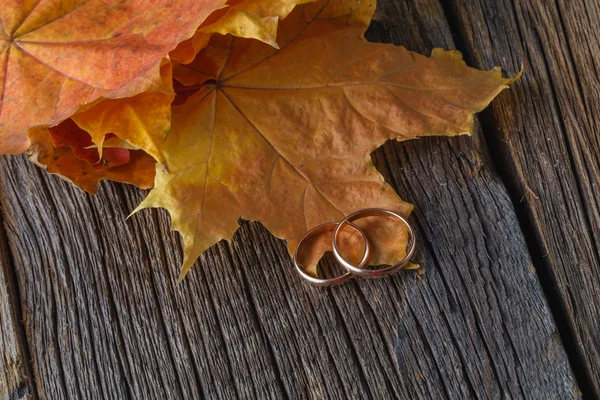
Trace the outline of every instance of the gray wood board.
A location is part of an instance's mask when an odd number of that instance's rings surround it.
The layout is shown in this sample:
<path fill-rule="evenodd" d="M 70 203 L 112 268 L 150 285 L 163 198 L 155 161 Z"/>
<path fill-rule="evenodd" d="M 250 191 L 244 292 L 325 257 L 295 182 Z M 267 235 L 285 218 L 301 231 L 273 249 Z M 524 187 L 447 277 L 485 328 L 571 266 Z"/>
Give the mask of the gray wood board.
<path fill-rule="evenodd" d="M 524 75 L 511 91 L 494 101 L 485 114 L 486 128 L 495 146 L 494 151 L 504 168 L 506 179 L 516 199 L 522 199 L 520 207 L 530 226 L 540 254 L 540 268 L 544 268 L 556 308 L 566 328 L 573 333 L 569 344 L 589 391 L 600 397 L 600 246 L 600 123 L 597 117 L 600 112 L 599 45 L 600 7 L 598 3 L 584 0 L 544 2 L 540 1 L 484 0 L 474 1 L 454 0 L 450 11 L 464 45 L 468 59 L 478 67 L 487 68 L 502 64 L 513 75 L 524 65 Z"/>
<path fill-rule="evenodd" d="M 357 282 L 329 289 L 308 288 L 294 272 L 283 241 L 274 239 L 259 223 L 243 222 L 232 243 L 220 243 L 205 254 L 182 284 L 175 286 L 182 253 L 178 236 L 170 231 L 167 212 L 150 209 L 124 220 L 145 194 L 130 187 L 106 183 L 93 198 L 17 157 L 3 157 L 0 166 L 0 197 L 19 290 L 37 392 L 44 398 L 284 398 L 355 398 L 369 396 L 380 398 L 574 398 L 579 394 L 531 262 L 511 202 L 492 165 L 478 127 L 473 138 L 431 138 L 405 143 L 388 143 L 373 156 L 378 167 L 403 198 L 417 206 L 412 221 L 417 228 L 421 252 L 417 260 L 427 267 L 423 277 L 409 271 L 388 279 Z M 454 47 L 441 7 L 435 1 L 389 2 L 381 5 L 392 22 L 376 23 L 369 32 L 372 39 L 391 41 L 425 53 L 433 46 Z"/>
<path fill-rule="evenodd" d="M 24 350 L 25 340 L 22 325 L 19 321 L 18 309 L 19 297 L 16 289 L 15 280 L 12 274 L 12 265 L 9 255 L 8 244 L 2 227 L 0 225 L 0 350 L 2 354 L 0 358 L 0 399 L 4 400 L 25 398 L 33 389 L 31 379 L 28 375 L 27 364 L 27 357 Z"/>

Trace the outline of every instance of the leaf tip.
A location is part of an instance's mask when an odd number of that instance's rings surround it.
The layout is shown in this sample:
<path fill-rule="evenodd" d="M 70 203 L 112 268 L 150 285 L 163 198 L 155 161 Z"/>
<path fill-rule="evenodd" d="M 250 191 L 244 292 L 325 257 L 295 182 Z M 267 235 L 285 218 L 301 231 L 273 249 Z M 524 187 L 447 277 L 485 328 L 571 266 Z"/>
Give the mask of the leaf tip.
<path fill-rule="evenodd" d="M 407 264 L 403 269 L 408 270 L 418 270 L 422 268 L 419 264 L 415 264 L 411 262 Z"/>
<path fill-rule="evenodd" d="M 191 269 L 194 261 L 190 261 L 190 260 L 187 255 L 184 258 L 184 260 L 180 273 L 178 277 L 177 284 L 178 285 L 182 282 L 187 275 Z"/>
<path fill-rule="evenodd" d="M 143 209 L 147 208 L 149 207 L 145 204 L 145 200 L 144 200 L 126 217 L 126 220 L 128 220 L 135 214 Z"/>
<path fill-rule="evenodd" d="M 510 85 L 515 82 L 521 78 L 524 72 L 524 64 L 525 63 L 521 62 L 521 67 L 518 73 L 515 77 L 511 78 L 508 79 L 506 84 L 509 85 Z"/>

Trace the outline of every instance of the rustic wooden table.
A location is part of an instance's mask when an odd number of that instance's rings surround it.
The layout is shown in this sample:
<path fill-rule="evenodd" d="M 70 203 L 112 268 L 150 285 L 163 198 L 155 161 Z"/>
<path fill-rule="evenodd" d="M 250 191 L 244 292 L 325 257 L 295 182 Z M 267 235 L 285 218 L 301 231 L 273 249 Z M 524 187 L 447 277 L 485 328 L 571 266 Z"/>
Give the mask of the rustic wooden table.
<path fill-rule="evenodd" d="M 283 242 L 273 238 L 259 223 L 243 222 L 232 243 L 221 243 L 206 253 L 181 285 L 175 286 L 181 257 L 179 237 L 169 231 L 168 215 L 163 211 L 146 211 L 124 221 L 145 193 L 122 185 L 104 183 L 98 196 L 90 197 L 16 156 L 0 160 L 0 198 L 4 230 L 0 230 L 0 389 L 1 399 L 194 398 L 523 398 L 536 399 L 597 398 L 600 392 L 600 93 L 600 3 L 594 0 L 380 0 L 380 8 L 389 19 L 374 22 L 368 33 L 371 40 L 398 43 L 425 54 L 437 46 L 460 49 L 470 65 L 488 69 L 499 64 L 512 76 L 524 65 L 524 77 L 478 117 L 474 138 L 434 138 L 387 144 L 373 155 L 377 166 L 402 197 L 417 206 L 412 219 L 420 240 L 419 262 L 427 267 L 424 276 L 407 272 L 386 280 L 363 281 L 329 289 L 307 287 L 295 274 Z"/>

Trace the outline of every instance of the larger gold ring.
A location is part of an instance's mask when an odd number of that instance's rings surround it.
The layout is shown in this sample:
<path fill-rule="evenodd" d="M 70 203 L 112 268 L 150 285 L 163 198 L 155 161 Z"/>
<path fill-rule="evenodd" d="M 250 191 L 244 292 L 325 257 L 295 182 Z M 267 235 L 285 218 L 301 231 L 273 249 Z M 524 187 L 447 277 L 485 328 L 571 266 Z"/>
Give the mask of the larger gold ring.
<path fill-rule="evenodd" d="M 409 262 L 413 255 L 416 247 L 416 242 L 413 230 L 409 223 L 399 214 L 389 210 L 378 208 L 370 208 L 357 211 L 345 217 L 339 224 L 334 232 L 333 239 L 333 252 L 336 259 L 340 263 L 352 274 L 363 277 L 378 277 L 394 273 L 400 270 Z M 364 269 L 359 266 L 355 266 L 345 260 L 339 252 L 338 245 L 338 239 L 339 233 L 343 227 L 358 219 L 372 216 L 378 216 L 390 218 L 397 220 L 405 224 L 408 230 L 409 240 L 406 256 L 396 264 L 391 266 L 378 269 Z"/>
<path fill-rule="evenodd" d="M 304 268 L 298 264 L 298 255 L 301 249 L 303 243 L 312 239 L 325 232 L 336 230 L 339 235 L 339 224 L 334 222 L 329 222 L 313 228 L 306 233 L 299 241 L 294 252 L 293 259 L 296 269 L 300 276 L 310 283 L 316 286 L 328 286 L 341 284 L 353 278 L 353 274 L 349 272 L 337 277 L 326 279 L 316 278 L 306 272 Z M 367 239 L 363 232 L 351 223 L 347 223 L 345 224 L 358 233 L 362 238 L 365 247 L 364 254 L 360 262 L 356 267 L 352 266 L 354 268 L 362 269 L 367 264 L 370 250 L 369 244 Z M 344 260 L 344 266 L 353 264 L 351 264 Z"/>

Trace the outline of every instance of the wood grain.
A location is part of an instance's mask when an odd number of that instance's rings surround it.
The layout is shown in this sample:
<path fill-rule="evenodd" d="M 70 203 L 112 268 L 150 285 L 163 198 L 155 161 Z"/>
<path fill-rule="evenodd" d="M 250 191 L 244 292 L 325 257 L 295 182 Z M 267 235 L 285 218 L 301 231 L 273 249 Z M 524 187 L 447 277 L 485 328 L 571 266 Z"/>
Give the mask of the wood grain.
<path fill-rule="evenodd" d="M 486 114 L 487 129 L 495 146 L 494 150 L 506 170 L 505 174 L 515 198 L 523 200 L 520 204 L 523 213 L 532 229 L 535 245 L 539 248 L 541 265 L 549 276 L 549 286 L 563 323 L 574 334 L 570 343 L 575 359 L 581 364 L 580 371 L 594 397 L 600 397 L 600 283 L 600 145 L 600 82 L 598 71 L 600 60 L 597 49 L 599 41 L 600 7 L 599 3 L 582 0 L 549 2 L 531 1 L 473 1 L 455 0 L 452 9 L 467 55 L 478 68 L 489 68 L 495 65 L 505 65 L 509 74 L 515 74 L 524 63 L 524 76 L 510 91 L 494 102 Z"/>
<path fill-rule="evenodd" d="M 23 311 L 37 390 L 41 398 L 367 398 L 578 398 L 579 392 L 535 273 L 510 199 L 495 170 L 478 127 L 473 138 L 431 138 L 405 143 L 388 143 L 373 156 L 378 167 L 401 196 L 417 206 L 412 220 L 418 231 L 421 253 L 418 261 L 427 267 L 424 276 L 408 272 L 387 279 L 356 282 L 327 290 L 306 286 L 294 272 L 284 243 L 272 237 L 258 222 L 244 222 L 231 243 L 221 243 L 205 253 L 183 283 L 175 285 L 182 252 L 178 236 L 170 232 L 168 217 L 163 210 L 146 210 L 124 221 L 145 194 L 130 187 L 106 183 L 93 198 L 28 163 L 23 157 L 4 157 L 0 162 L 0 199 Z M 380 4 L 390 22 L 375 22 L 368 34 L 372 40 L 400 43 L 426 54 L 433 46 L 454 47 L 441 5 L 432 0 L 398 2 L 390 1 Z"/>
<path fill-rule="evenodd" d="M 28 398 L 33 389 L 30 384 L 31 378 L 28 374 L 27 365 L 27 358 L 23 346 L 25 342 L 18 318 L 17 308 L 19 301 L 12 275 L 12 265 L 9 256 L 8 244 L 2 227 L 0 227 L 0 350 L 2 354 L 0 361 L 0 399 L 7 400 Z"/>

